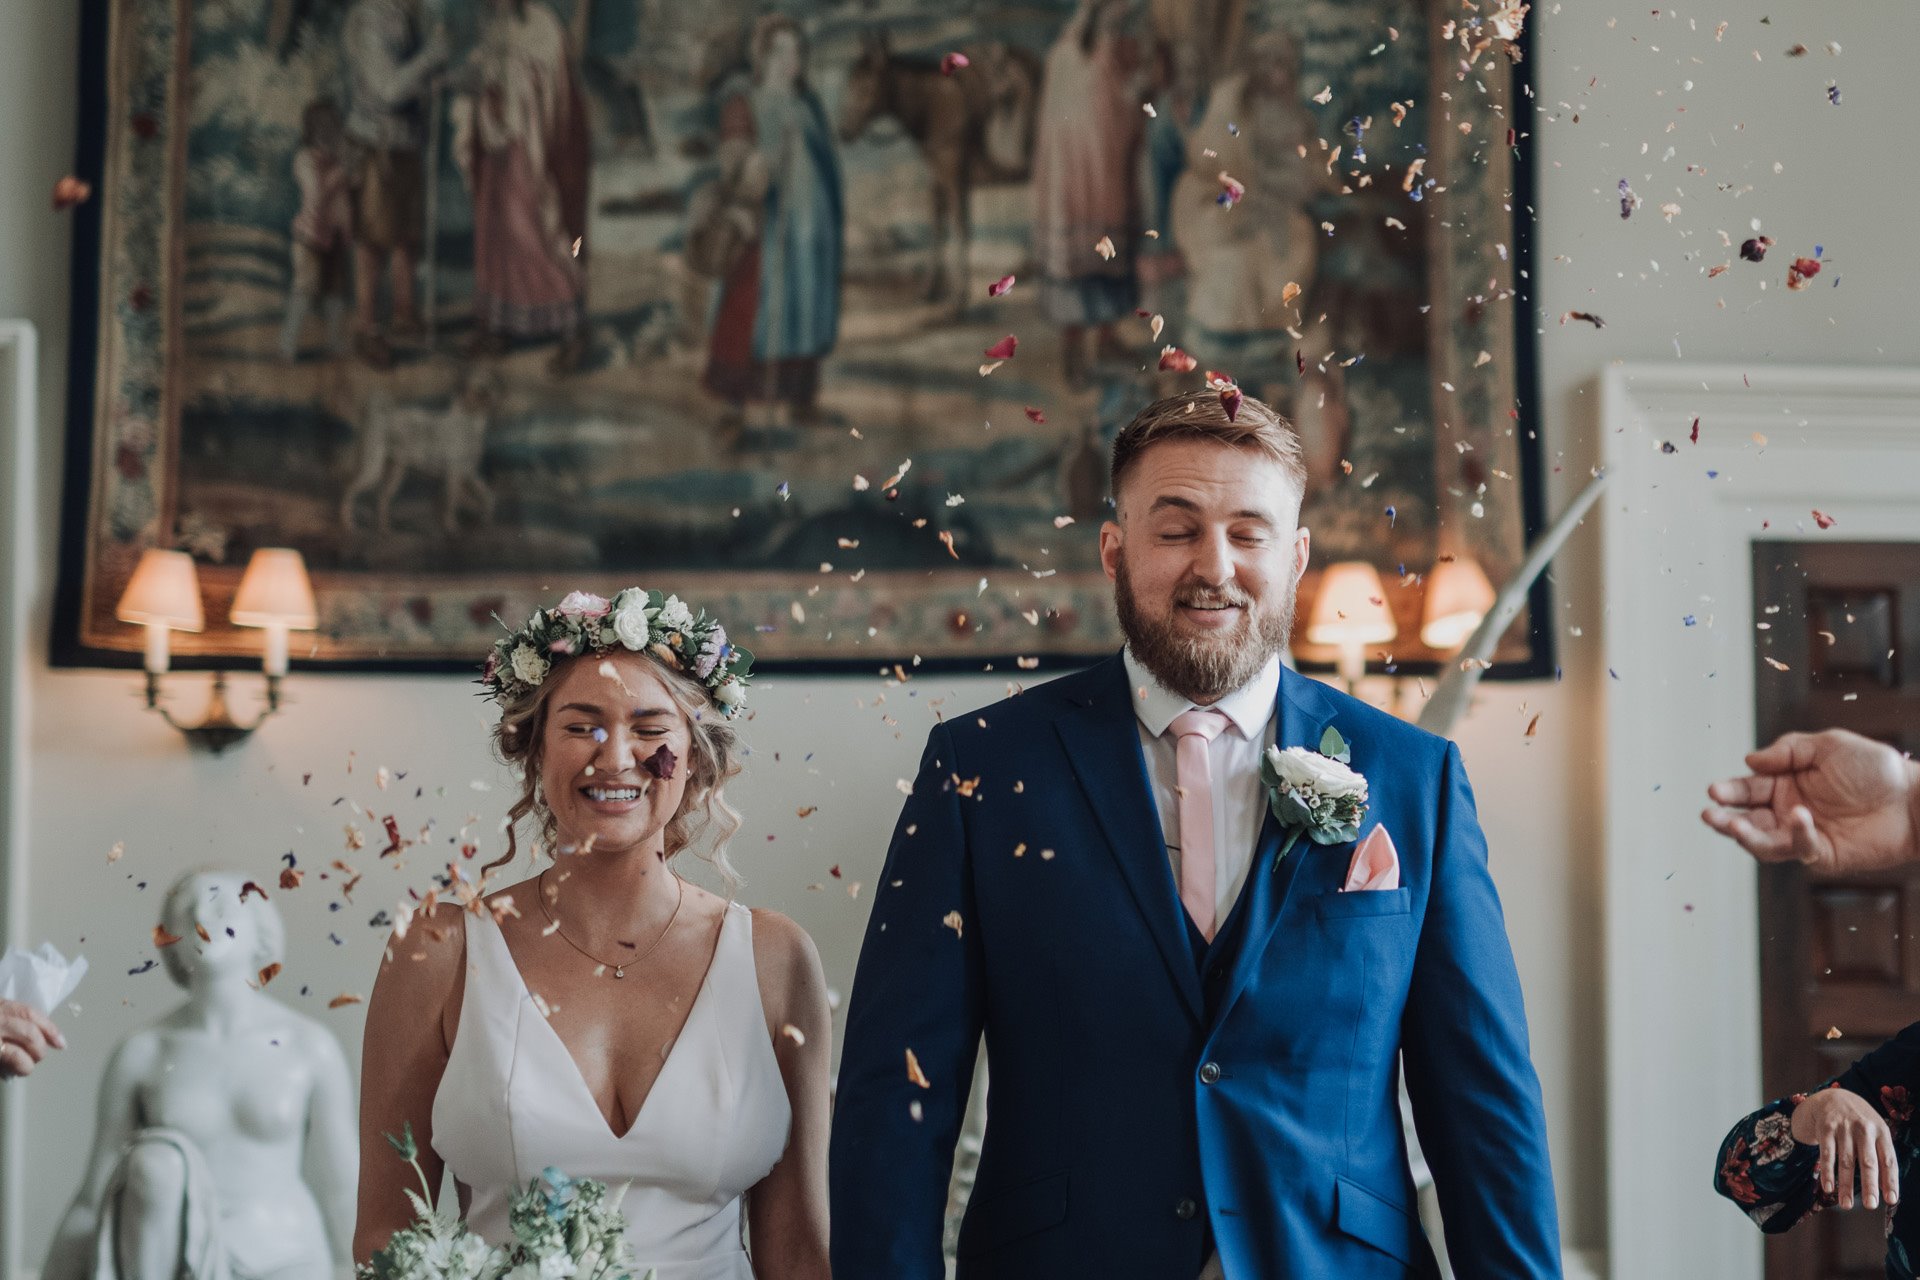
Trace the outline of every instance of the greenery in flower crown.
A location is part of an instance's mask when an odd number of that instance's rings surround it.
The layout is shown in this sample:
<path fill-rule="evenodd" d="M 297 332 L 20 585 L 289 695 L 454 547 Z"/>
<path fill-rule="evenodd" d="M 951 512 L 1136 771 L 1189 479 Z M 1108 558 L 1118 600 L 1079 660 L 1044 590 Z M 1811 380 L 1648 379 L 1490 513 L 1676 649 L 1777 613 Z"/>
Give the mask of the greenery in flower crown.
<path fill-rule="evenodd" d="M 581 591 L 571 592 L 556 608 L 537 610 L 520 630 L 497 641 L 487 658 L 480 681 L 487 695 L 508 702 L 541 685 L 556 658 L 607 653 L 617 647 L 649 653 L 673 669 L 700 680 L 727 719 L 743 710 L 753 659 L 750 651 L 731 644 L 721 623 L 693 610 L 676 596 L 631 586 L 609 599 Z"/>

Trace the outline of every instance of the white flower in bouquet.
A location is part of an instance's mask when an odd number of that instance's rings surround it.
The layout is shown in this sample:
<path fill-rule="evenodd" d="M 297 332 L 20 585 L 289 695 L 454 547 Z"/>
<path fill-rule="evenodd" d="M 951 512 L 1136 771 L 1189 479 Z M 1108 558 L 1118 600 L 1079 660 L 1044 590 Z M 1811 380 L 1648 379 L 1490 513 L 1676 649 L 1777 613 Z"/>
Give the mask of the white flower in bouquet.
<path fill-rule="evenodd" d="M 634 1264 L 625 1234 L 627 1222 L 618 1208 L 626 1188 L 610 1193 L 604 1183 L 586 1179 L 575 1181 L 558 1169 L 548 1168 L 512 1201 L 509 1218 L 515 1240 L 508 1252 L 508 1280 L 633 1280 Z"/>
<path fill-rule="evenodd" d="M 408 1125 L 399 1139 L 388 1134 L 388 1141 L 413 1168 L 421 1183 L 422 1193 L 405 1192 L 417 1213 L 413 1223 L 392 1235 L 386 1248 L 375 1253 L 371 1262 L 355 1268 L 356 1280 L 500 1280 L 508 1264 L 504 1254 L 470 1231 L 462 1220 L 435 1211 L 430 1190 L 418 1161 L 418 1147 Z"/>

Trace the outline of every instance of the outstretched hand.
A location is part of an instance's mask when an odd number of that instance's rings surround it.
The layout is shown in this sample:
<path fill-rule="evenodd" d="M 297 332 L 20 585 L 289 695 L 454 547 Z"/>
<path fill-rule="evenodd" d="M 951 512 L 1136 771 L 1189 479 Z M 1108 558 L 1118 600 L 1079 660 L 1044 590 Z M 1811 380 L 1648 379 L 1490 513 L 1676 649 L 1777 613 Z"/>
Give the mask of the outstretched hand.
<path fill-rule="evenodd" d="M 1839 874 L 1884 870 L 1920 860 L 1920 766 L 1886 745 L 1841 729 L 1812 734 L 1790 733 L 1745 758 L 1751 774 L 1710 784 L 1707 792 L 1716 805 L 1703 811 L 1702 820 L 1762 862 L 1798 861 L 1820 872 Z"/>

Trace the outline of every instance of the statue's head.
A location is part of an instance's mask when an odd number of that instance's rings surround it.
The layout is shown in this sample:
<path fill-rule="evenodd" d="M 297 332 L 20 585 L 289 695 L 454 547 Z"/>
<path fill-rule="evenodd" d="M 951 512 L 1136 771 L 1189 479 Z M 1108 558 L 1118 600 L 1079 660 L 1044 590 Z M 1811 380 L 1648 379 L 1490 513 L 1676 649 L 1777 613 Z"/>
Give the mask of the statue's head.
<path fill-rule="evenodd" d="M 285 954 L 285 927 L 282 917 L 263 892 L 242 873 L 205 869 L 186 873 L 171 886 L 164 900 L 160 924 L 167 934 L 179 940 L 162 947 L 160 953 L 170 978 L 182 988 L 192 987 L 196 977 L 254 977 L 263 969 L 282 962 Z"/>

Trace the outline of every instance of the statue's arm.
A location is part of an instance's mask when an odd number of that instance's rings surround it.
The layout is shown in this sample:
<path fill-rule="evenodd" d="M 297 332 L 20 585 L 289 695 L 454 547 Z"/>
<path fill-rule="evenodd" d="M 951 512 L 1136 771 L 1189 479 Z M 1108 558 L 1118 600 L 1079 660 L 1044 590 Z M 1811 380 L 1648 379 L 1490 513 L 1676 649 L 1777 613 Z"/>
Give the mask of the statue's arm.
<path fill-rule="evenodd" d="M 125 1147 L 140 1127 L 138 1087 L 151 1060 L 154 1048 L 150 1033 L 137 1033 L 115 1050 L 104 1072 L 97 1103 L 96 1131 L 85 1174 L 74 1199 L 55 1232 L 53 1243 L 41 1272 L 42 1280 L 83 1280 L 93 1273 L 93 1241 L 104 1195 Z"/>
<path fill-rule="evenodd" d="M 325 1215 L 336 1262 L 350 1266 L 358 1187 L 358 1134 L 352 1081 L 346 1058 L 335 1037 L 324 1027 L 314 1023 L 308 1029 L 315 1072 L 315 1085 L 308 1119 L 307 1154 L 313 1189 Z"/>

